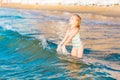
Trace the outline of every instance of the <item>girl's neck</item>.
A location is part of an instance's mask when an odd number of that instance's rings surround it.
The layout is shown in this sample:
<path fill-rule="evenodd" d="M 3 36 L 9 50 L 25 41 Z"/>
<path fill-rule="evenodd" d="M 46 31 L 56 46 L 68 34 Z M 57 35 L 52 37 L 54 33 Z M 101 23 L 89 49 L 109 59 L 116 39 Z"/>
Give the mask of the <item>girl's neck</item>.
<path fill-rule="evenodd" d="M 77 27 L 74 25 L 73 25 L 69 28 L 72 29 L 79 28 Z"/>
<path fill-rule="evenodd" d="M 71 25 L 71 29 L 76 28 L 74 25 Z"/>

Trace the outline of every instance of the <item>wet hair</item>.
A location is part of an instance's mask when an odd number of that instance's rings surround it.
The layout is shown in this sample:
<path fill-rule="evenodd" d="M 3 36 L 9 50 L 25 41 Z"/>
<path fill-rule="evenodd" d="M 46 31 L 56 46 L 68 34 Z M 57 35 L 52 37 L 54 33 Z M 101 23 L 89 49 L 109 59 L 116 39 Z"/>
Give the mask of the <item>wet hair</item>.
<path fill-rule="evenodd" d="M 81 23 L 81 17 L 77 14 L 73 14 L 74 17 L 75 15 L 77 22 L 75 25 L 75 27 L 79 28 Z"/>
<path fill-rule="evenodd" d="M 81 17 L 77 14 L 73 14 L 73 16 L 75 16 L 81 20 Z"/>

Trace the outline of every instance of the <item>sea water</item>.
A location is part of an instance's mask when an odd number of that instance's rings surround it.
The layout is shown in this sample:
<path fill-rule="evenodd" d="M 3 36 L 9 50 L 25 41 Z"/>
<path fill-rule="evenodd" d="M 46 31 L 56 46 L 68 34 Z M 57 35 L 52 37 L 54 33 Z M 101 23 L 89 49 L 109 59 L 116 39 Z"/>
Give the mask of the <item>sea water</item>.
<path fill-rule="evenodd" d="M 96 19 L 100 16 L 98 15 L 97 14 L 95 18 L 91 17 L 91 14 L 81 14 L 79 13 L 83 18 L 82 22 L 81 31 L 81 37 L 85 47 L 84 54 L 83 62 L 79 59 L 70 58 L 66 56 L 62 56 L 58 55 L 56 51 L 57 45 L 62 39 L 63 36 L 65 31 L 65 27 L 68 26 L 68 21 L 71 14 L 67 12 L 51 11 L 29 10 L 22 9 L 18 9 L 0 8 L 0 79 L 3 80 L 57 80 L 119 80 L 120 78 L 120 40 L 120 34 L 119 29 L 120 31 L 119 17 L 116 18 L 118 22 L 114 21 L 114 18 L 110 17 L 106 17 L 109 19 L 100 20 Z M 88 15 L 86 19 L 84 16 Z M 69 48 L 70 52 L 71 48 Z"/>

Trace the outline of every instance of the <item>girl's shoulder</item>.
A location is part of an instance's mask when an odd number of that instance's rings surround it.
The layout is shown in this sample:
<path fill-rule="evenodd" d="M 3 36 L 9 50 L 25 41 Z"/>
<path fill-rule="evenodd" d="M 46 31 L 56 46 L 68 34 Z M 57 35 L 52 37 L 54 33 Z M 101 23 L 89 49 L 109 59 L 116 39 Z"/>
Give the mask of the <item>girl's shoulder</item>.
<path fill-rule="evenodd" d="M 70 28 L 67 28 L 67 31 L 68 33 L 72 31 L 71 30 Z"/>
<path fill-rule="evenodd" d="M 81 29 L 77 28 L 67 28 L 67 31 L 71 31 L 69 32 L 74 31 L 79 31 Z"/>
<path fill-rule="evenodd" d="M 79 28 L 75 28 L 71 31 L 75 32 L 79 32 Z"/>
<path fill-rule="evenodd" d="M 75 34 L 79 33 L 79 29 L 77 28 L 72 28 L 74 29 L 70 29 L 68 33 L 70 34 L 68 35 Z"/>

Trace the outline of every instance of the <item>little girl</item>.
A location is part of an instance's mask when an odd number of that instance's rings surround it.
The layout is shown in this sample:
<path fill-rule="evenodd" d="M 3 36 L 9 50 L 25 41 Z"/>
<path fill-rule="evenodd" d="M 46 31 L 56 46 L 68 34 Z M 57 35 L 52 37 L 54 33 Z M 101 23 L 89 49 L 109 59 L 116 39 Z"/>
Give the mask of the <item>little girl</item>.
<path fill-rule="evenodd" d="M 72 41 L 72 45 L 73 47 L 71 52 L 71 56 L 78 57 L 78 58 L 82 58 L 83 54 L 83 49 L 84 51 L 83 47 L 82 42 L 81 42 L 79 33 L 81 21 L 81 17 L 79 15 L 75 14 L 73 15 L 72 15 L 69 21 L 70 27 L 67 29 L 66 34 L 64 38 L 60 44 L 58 46 L 57 50 L 58 52 L 60 48 L 63 49 L 64 49 L 63 52 L 64 50 L 65 52 L 65 47 L 70 41 Z"/>

